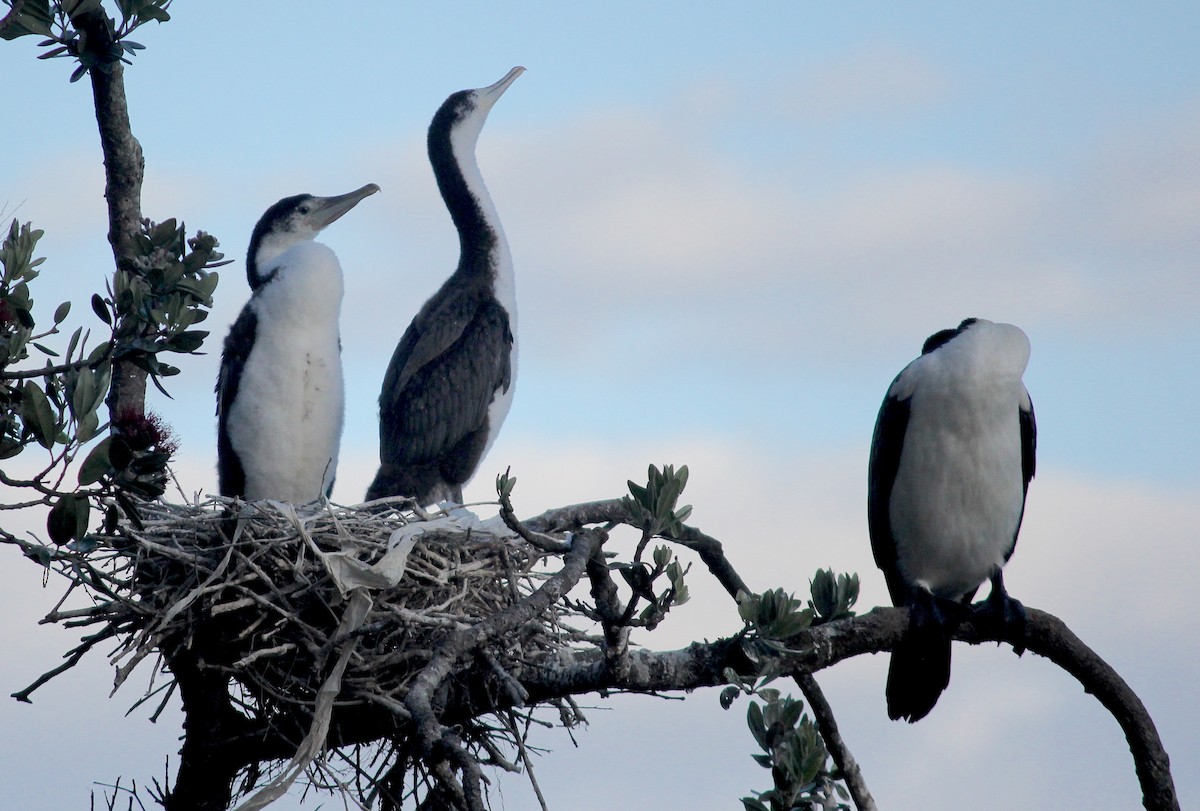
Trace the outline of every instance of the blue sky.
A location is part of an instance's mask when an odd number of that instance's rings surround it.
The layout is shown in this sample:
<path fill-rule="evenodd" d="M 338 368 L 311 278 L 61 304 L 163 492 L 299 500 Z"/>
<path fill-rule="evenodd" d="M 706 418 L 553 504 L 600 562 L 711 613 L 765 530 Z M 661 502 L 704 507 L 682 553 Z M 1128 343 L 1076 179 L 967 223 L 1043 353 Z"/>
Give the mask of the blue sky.
<path fill-rule="evenodd" d="M 253 222 L 276 199 L 294 193 L 337 194 L 374 181 L 383 189 L 322 235 L 346 270 L 343 334 L 348 413 L 336 500 L 357 502 L 374 469 L 374 398 L 395 339 L 453 266 L 457 243 L 424 158 L 424 131 L 437 105 L 452 91 L 492 83 L 517 63 L 529 68 L 495 108 L 480 141 L 479 160 L 512 247 L 517 274 L 521 355 L 514 409 L 468 496 L 487 499 L 494 473 L 513 466 L 520 512 L 616 495 L 651 462 L 689 464 L 695 523 L 723 540 L 751 585 L 801 590 L 821 565 L 861 573 L 864 608 L 887 601 L 865 534 L 865 452 L 885 387 L 930 333 L 973 315 L 1020 324 L 1034 347 L 1026 381 L 1038 410 L 1040 458 L 1024 529 L 1005 582 L 1016 597 L 1061 616 L 1124 675 L 1158 719 L 1185 807 L 1200 803 L 1200 714 L 1181 675 L 1200 667 L 1195 642 L 1166 629 L 1197 613 L 1200 398 L 1200 10 L 1188 3 L 830 4 L 355 3 L 347 13 L 304 1 L 176 3 L 171 24 L 145 27 L 134 37 L 148 47 L 125 72 L 133 125 L 146 153 L 145 215 L 216 233 L 233 264 L 222 271 L 209 355 L 184 359 L 170 399 L 152 400 L 184 440 L 177 471 L 188 494 L 215 486 L 212 402 L 218 340 L 246 299 L 243 256 Z M 952 687 L 930 718 L 913 727 L 886 722 L 882 656 L 844 664 L 821 676 L 881 807 L 1135 806 L 1136 784 L 1119 730 L 1047 663 L 990 648 L 958 649 Z M 66 61 L 39 62 L 29 39 L 0 45 L 5 91 L 0 210 L 46 229 L 41 304 L 77 299 L 69 325 L 91 324 L 85 300 L 108 273 L 99 149 L 86 81 L 69 85 Z M 595 713 L 577 748 L 558 735 L 538 775 L 556 806 L 737 808 L 736 797 L 766 785 L 740 715 L 701 693 L 680 704 L 632 700 Z M 157 775 L 179 728 L 121 716 L 135 692 L 107 698 L 110 675 L 100 660 L 43 689 L 33 707 L 0 702 L 0 772 L 27 810 L 78 806 L 92 781 Z M 12 550 L 3 550 L 1 607 L 10 614 L 0 679 L 14 691 L 54 664 L 73 637 L 35 624 L 57 597 Z M 735 612 L 695 574 L 692 603 L 647 643 L 661 647 L 736 629 Z M 522 777 L 499 778 L 507 807 L 527 807 Z M 591 785 L 595 763 L 629 774 L 623 787 Z M 52 756 L 67 738 L 85 755 L 63 771 Z M 978 785 L 1003 785 L 1007 791 L 979 797 Z"/>

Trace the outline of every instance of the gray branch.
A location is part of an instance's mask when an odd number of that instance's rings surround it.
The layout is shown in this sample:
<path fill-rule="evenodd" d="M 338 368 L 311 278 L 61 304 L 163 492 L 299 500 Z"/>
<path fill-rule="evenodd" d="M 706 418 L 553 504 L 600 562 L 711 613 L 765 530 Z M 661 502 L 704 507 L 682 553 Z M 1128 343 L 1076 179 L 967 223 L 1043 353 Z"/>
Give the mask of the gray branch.
<path fill-rule="evenodd" d="M 144 159 L 141 146 L 132 133 L 123 79 L 123 65 L 117 60 L 93 68 L 89 72 L 105 168 L 109 229 L 108 237 L 118 270 L 133 261 L 135 239 L 140 230 L 141 212 L 141 192 L 144 173 Z M 110 416 L 114 419 L 121 414 L 143 415 L 145 409 L 146 371 L 126 361 L 117 360 L 114 365 L 108 403 Z M 72 15 L 72 24 L 87 37 L 87 49 L 103 58 L 110 50 L 114 37 L 112 21 L 98 4 L 95 8 Z"/>
<path fill-rule="evenodd" d="M 489 619 L 457 632 L 446 641 L 413 681 L 403 701 L 415 723 L 425 758 L 430 762 L 451 761 L 462 772 L 462 784 L 457 786 L 445 769 L 433 769 L 444 789 L 463 802 L 469 811 L 484 811 L 480 783 L 481 778 L 477 762 L 466 753 L 458 736 L 440 720 L 434 705 L 436 694 L 454 673 L 456 664 L 473 655 L 485 650 L 487 643 L 540 616 L 565 595 L 583 576 L 587 562 L 602 545 L 607 536 L 600 530 L 583 530 L 574 534 L 570 550 L 564 556 L 563 567 L 532 594 Z"/>
<path fill-rule="evenodd" d="M 830 754 L 839 770 L 858 811 L 877 811 L 877 807 L 867 785 L 857 762 L 841 735 L 832 709 L 819 685 L 813 676 L 807 673 L 797 673 L 794 678 L 804 694 L 809 706 L 813 713 L 817 726 Z"/>
<path fill-rule="evenodd" d="M 1119 723 L 1129 744 L 1147 811 L 1178 811 L 1179 807 L 1168 758 L 1152 720 L 1140 699 L 1116 672 L 1055 616 L 1029 608 L 1025 648 L 1054 662 L 1077 679 L 1086 692 L 1094 695 Z M 546 700 L 595 691 L 621 691 L 642 693 L 689 690 L 725 684 L 723 671 L 730 667 L 745 677 L 756 676 L 756 667 L 747 660 L 736 640 L 720 640 L 709 643 L 696 643 L 677 651 L 658 652 L 635 649 L 628 652 L 628 666 L 618 673 L 611 670 L 596 656 L 580 655 L 569 665 L 519 675 L 534 700 Z M 876 608 L 867 614 L 810 628 L 788 641 L 791 650 L 782 664 L 797 673 L 814 673 L 858 655 L 890 652 L 907 628 L 907 611 L 894 608 Z M 970 621 L 958 627 L 956 639 L 971 644 L 990 642 L 1020 643 L 1005 632 Z"/>

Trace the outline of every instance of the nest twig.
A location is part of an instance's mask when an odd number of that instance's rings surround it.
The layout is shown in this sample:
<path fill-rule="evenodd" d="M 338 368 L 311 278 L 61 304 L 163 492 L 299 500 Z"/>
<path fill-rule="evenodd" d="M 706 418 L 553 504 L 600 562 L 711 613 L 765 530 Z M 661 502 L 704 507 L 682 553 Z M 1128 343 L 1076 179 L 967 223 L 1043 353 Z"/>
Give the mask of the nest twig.
<path fill-rule="evenodd" d="M 276 779 L 284 788 L 307 767 L 326 764 L 325 746 L 340 747 L 352 773 L 362 774 L 379 755 L 359 751 L 364 742 L 352 732 L 354 712 L 390 715 L 397 733 L 390 741 L 395 755 L 377 764 L 368 783 L 374 790 L 398 761 L 421 759 L 404 738 L 414 724 L 405 702 L 411 682 L 440 652 L 447 639 L 505 611 L 533 594 L 549 576 L 537 563 L 547 555 L 496 521 L 482 523 L 472 515 L 426 515 L 400 499 L 356 508 L 327 504 L 305 508 L 276 502 L 242 502 L 213 496 L 199 505 L 139 504 L 139 522 L 121 522 L 112 534 L 89 536 L 83 545 L 53 549 L 29 544 L 25 554 L 39 557 L 70 579 L 69 592 L 84 589 L 93 603 L 85 608 L 57 608 L 46 620 L 72 626 L 98 626 L 59 673 L 103 639 L 118 640 L 110 659 L 116 670 L 115 690 L 148 658 L 162 657 L 167 681 L 147 692 L 166 697 L 175 685 L 171 663 L 186 653 L 203 672 L 222 674 L 234 687 L 230 694 L 244 730 L 280 732 L 294 748 L 278 750 L 279 759 L 292 758 Z M 457 662 L 454 667 L 474 671 L 502 697 L 495 704 L 507 710 L 524 704 L 521 686 L 509 673 L 544 664 L 591 638 L 571 625 L 577 616 L 562 600 L 490 643 L 479 662 Z M 469 714 L 456 722 L 460 740 L 483 760 L 506 765 L 499 746 L 521 752 L 510 717 L 491 724 Z M 23 698 L 56 673 L 52 671 L 17 697 Z M 327 773 L 319 783 L 345 785 Z"/>

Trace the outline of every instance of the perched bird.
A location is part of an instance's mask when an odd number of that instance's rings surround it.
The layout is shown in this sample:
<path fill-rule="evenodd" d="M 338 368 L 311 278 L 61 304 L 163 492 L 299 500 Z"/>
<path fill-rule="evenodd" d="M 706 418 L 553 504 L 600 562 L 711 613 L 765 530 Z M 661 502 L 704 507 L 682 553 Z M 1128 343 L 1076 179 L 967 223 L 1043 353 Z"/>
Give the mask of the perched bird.
<path fill-rule="evenodd" d="M 459 235 L 460 259 L 456 270 L 418 312 L 392 355 L 380 393 L 380 467 L 366 495 L 368 500 L 391 496 L 410 496 L 424 506 L 444 499 L 462 503 L 462 485 L 471 478 L 498 431 L 511 405 L 517 360 L 515 287 L 511 257 L 497 214 L 474 158 L 476 142 L 492 106 L 525 68 L 515 67 L 500 81 L 488 87 L 454 93 L 439 108 L 428 131 L 428 152 L 438 186 Z"/>
<path fill-rule="evenodd" d="M 1027 336 L 1015 326 L 970 318 L 956 328 L 939 331 L 925 342 L 921 356 L 906 366 L 891 384 L 876 421 L 869 465 L 869 529 L 875 561 L 884 573 L 893 604 L 910 608 L 909 628 L 892 654 L 887 685 L 888 717 L 914 722 L 927 715 L 950 680 L 951 635 L 982 581 L 991 579 L 991 593 L 983 613 L 1023 636 L 1025 615 L 1022 605 L 1005 593 L 1001 570 L 1013 552 L 1023 515 L 1027 489 L 1035 471 L 1036 427 L 1031 399 L 1021 379 L 1031 353 Z"/>
<path fill-rule="evenodd" d="M 269 207 L 252 232 L 246 264 L 251 295 L 225 340 L 217 389 L 219 491 L 223 495 L 304 503 L 330 493 L 334 479 L 343 420 L 344 398 L 338 319 L 344 290 L 341 266 L 330 248 L 313 240 L 319 232 L 380 188 L 372 183 L 352 192 L 335 197 L 291 196 Z"/>

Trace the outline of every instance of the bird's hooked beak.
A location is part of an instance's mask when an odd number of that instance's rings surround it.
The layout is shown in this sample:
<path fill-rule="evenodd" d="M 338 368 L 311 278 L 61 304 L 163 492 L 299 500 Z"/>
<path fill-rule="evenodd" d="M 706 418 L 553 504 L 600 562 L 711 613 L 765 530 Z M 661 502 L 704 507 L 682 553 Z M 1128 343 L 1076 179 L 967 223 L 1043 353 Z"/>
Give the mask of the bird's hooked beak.
<path fill-rule="evenodd" d="M 328 226 L 349 211 L 365 198 L 379 191 L 380 187 L 374 183 L 370 183 L 352 192 L 336 196 L 320 198 L 314 198 L 314 208 L 309 215 L 317 231 Z"/>
<path fill-rule="evenodd" d="M 508 88 L 525 70 L 521 65 L 511 69 L 501 80 L 485 88 L 481 88 L 476 91 L 477 103 L 484 106 L 488 109 L 493 105 Z"/>

